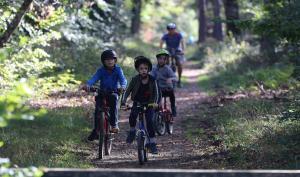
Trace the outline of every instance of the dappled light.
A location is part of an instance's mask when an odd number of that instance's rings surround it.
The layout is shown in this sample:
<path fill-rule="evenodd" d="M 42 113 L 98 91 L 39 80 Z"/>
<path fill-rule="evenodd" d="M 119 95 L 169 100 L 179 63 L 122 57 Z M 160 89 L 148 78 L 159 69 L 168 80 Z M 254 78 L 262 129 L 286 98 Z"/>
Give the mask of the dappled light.
<path fill-rule="evenodd" d="M 43 168 L 99 168 L 184 169 L 300 169 L 300 32 L 300 1 L 292 0 L 252 1 L 226 0 L 75 0 L 1 0 L 0 6 L 0 176 L 43 176 Z M 299 175 L 300 171 L 295 171 L 294 175 Z"/>

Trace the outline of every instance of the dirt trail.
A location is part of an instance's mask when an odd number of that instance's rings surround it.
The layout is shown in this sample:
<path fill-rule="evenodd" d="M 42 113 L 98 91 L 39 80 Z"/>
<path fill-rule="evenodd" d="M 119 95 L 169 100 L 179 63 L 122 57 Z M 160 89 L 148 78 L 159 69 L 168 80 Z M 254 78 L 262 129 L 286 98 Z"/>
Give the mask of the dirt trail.
<path fill-rule="evenodd" d="M 157 136 L 157 139 L 159 154 L 155 155 L 149 154 L 149 162 L 142 166 L 138 164 L 136 148 L 136 143 L 129 145 L 125 142 L 127 131 L 129 127 L 128 122 L 128 112 L 120 112 L 120 126 L 121 132 L 117 135 L 113 145 L 112 155 L 101 160 L 97 160 L 97 144 L 93 143 L 94 152 L 88 157 L 96 167 L 103 168 L 210 168 L 205 160 L 208 157 L 205 151 L 211 147 L 205 142 L 195 145 L 185 137 L 185 130 L 182 122 L 191 118 L 197 120 L 197 116 L 194 110 L 197 109 L 197 105 L 206 98 L 206 94 L 200 91 L 197 85 L 197 79 L 201 72 L 194 63 L 190 62 L 185 63 L 183 75 L 187 82 L 183 88 L 177 89 L 176 94 L 176 100 L 178 116 L 174 125 L 174 134 L 172 135 Z"/>

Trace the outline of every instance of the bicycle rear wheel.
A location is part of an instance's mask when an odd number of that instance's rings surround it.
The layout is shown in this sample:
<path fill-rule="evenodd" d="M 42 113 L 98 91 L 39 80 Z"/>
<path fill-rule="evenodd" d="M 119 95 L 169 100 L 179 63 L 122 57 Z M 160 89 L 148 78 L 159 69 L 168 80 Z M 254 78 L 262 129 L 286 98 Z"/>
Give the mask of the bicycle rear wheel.
<path fill-rule="evenodd" d="M 141 131 L 139 131 L 137 135 L 137 140 L 138 156 L 139 162 L 142 166 L 147 160 L 147 154 L 146 154 L 147 152 L 145 148 L 145 140 L 144 133 Z"/>
<path fill-rule="evenodd" d="M 102 159 L 104 155 L 104 140 L 105 136 L 104 123 L 104 113 L 102 112 L 100 113 L 99 122 L 99 146 L 98 155 L 99 159 Z"/>
<path fill-rule="evenodd" d="M 159 113 L 155 116 L 155 129 L 158 135 L 160 135 L 160 136 L 165 134 L 166 130 L 166 125 L 164 120 L 163 119 L 163 115 Z"/>

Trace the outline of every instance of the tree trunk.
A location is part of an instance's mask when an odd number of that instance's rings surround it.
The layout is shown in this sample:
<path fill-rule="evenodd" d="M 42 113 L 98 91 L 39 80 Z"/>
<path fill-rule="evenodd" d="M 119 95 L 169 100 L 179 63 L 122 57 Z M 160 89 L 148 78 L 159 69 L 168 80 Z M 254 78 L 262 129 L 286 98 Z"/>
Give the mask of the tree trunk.
<path fill-rule="evenodd" d="M 275 55 L 275 43 L 273 39 L 266 33 L 267 34 L 263 34 L 260 39 L 260 53 L 268 57 L 269 62 L 271 62 L 272 63 L 277 61 L 277 57 Z M 269 0 L 264 0 L 264 5 L 268 5 L 270 3 Z"/>
<path fill-rule="evenodd" d="M 220 0 L 214 0 L 214 5 L 213 3 L 214 9 L 214 18 L 219 21 L 215 22 L 214 21 L 213 36 L 213 37 L 219 41 L 222 41 L 223 39 L 222 23 L 219 20 L 221 19 L 220 14 L 220 10 L 221 6 L 220 4 Z"/>
<path fill-rule="evenodd" d="M 237 0 L 224 0 L 225 10 L 225 14 L 227 22 L 226 24 L 227 28 L 226 31 L 228 35 L 231 32 L 236 39 L 241 33 L 240 29 L 237 27 L 234 21 L 239 20 L 239 6 Z"/>
<path fill-rule="evenodd" d="M 198 35 L 199 33 L 198 41 L 199 43 L 207 41 L 206 40 L 207 28 L 207 24 L 205 12 L 206 8 L 206 0 L 199 0 L 197 1 L 198 9 L 198 18 L 199 28 Z"/>
<path fill-rule="evenodd" d="M 133 15 L 131 21 L 131 34 L 137 34 L 139 33 L 141 20 L 140 16 L 142 4 L 142 0 L 133 0 L 133 4 L 132 13 Z"/>
<path fill-rule="evenodd" d="M 7 42 L 13 33 L 20 23 L 20 22 L 22 18 L 23 17 L 33 1 L 34 0 L 24 0 L 24 1 L 20 8 L 16 14 L 14 18 L 8 26 L 6 30 L 3 34 L 0 39 L 0 48 L 3 48 L 5 43 Z"/>

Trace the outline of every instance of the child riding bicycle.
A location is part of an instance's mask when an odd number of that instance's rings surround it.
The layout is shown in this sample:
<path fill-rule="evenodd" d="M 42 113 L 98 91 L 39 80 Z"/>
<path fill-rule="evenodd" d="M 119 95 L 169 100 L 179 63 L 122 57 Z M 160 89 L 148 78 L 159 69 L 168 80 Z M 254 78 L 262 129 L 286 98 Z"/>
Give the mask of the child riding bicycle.
<path fill-rule="evenodd" d="M 177 81 L 177 78 L 175 74 L 172 70 L 169 65 L 166 64 L 170 56 L 168 51 L 163 49 L 161 49 L 156 55 L 157 60 L 157 64 L 153 69 L 151 72 L 151 75 L 157 80 L 160 91 L 161 89 L 162 97 L 170 97 L 170 99 L 172 114 L 173 118 L 175 118 L 177 113 L 176 114 L 175 96 L 174 92 L 173 83 Z"/>
<path fill-rule="evenodd" d="M 96 83 L 96 82 L 100 81 L 100 89 L 106 92 L 110 92 L 111 94 L 107 96 L 110 118 L 110 124 L 112 128 L 111 131 L 113 133 L 119 133 L 118 120 L 118 111 L 117 106 L 119 94 L 125 90 L 127 83 L 127 81 L 120 66 L 116 64 L 117 60 L 117 53 L 113 50 L 109 49 L 104 51 L 101 55 L 101 61 L 103 66 L 101 66 L 87 83 L 83 87 L 84 90 L 90 90 L 90 87 Z M 99 124 L 99 109 L 102 105 L 103 95 L 99 94 L 95 99 L 96 103 L 94 121 L 94 128 L 88 137 L 88 140 L 91 141 L 98 139 L 98 133 L 97 132 Z"/>
<path fill-rule="evenodd" d="M 137 104 L 139 103 L 146 104 L 151 105 L 149 104 L 155 105 L 158 101 L 159 94 L 159 90 L 157 84 L 155 80 L 149 73 L 152 69 L 152 65 L 151 61 L 147 58 L 143 56 L 139 56 L 135 58 L 135 68 L 139 74 L 133 77 L 125 93 L 122 101 L 122 105 L 124 106 L 128 97 L 131 93 L 131 100 L 133 100 L 133 106 L 129 118 L 130 130 L 126 142 L 130 144 L 133 142 L 136 136 L 136 126 L 138 114 Z M 151 153 L 156 154 L 158 153 L 157 148 L 155 137 L 155 132 L 153 123 L 154 115 L 154 107 L 148 107 L 145 115 L 146 119 L 147 129 L 150 139 L 147 145 L 150 149 Z"/>

